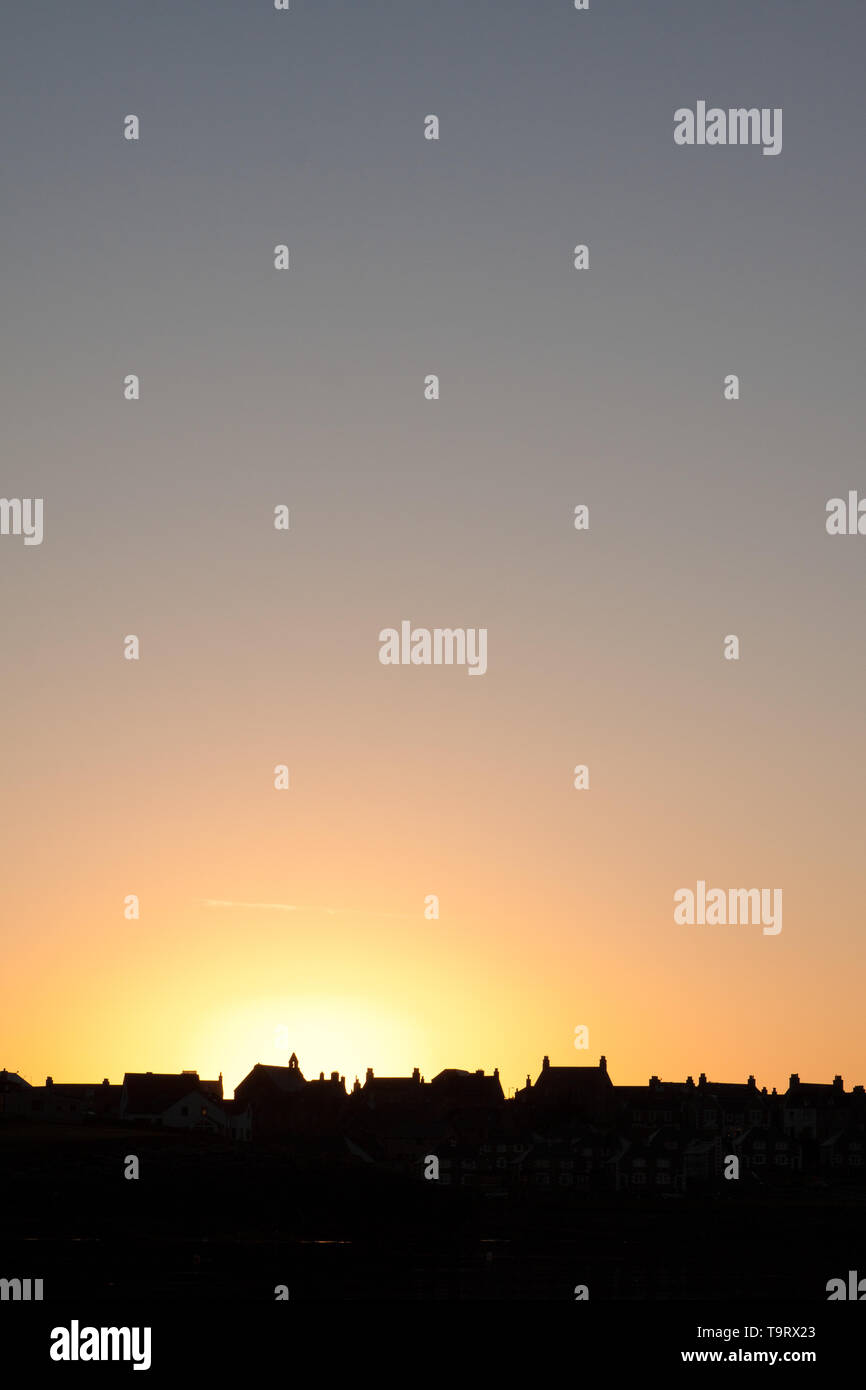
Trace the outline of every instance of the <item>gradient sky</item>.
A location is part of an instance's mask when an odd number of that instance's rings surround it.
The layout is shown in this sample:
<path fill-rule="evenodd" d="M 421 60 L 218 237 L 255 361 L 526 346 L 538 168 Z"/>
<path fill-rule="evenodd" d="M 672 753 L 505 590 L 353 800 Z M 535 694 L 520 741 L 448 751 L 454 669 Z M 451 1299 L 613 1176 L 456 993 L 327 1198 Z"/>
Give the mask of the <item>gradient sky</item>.
<path fill-rule="evenodd" d="M 0 845 L 0 1064 L 40 1081 L 121 1079 L 124 1069 L 223 1071 L 229 1091 L 256 1062 L 285 1062 L 275 1031 L 284 1026 L 306 1075 L 498 1067 L 507 1090 L 541 1065 L 607 1061 L 615 1083 L 706 1074 L 784 1087 L 789 1074 L 864 1083 L 864 538 L 828 538 L 825 502 L 865 485 L 862 0 L 595 0 L 579 15 L 566 0 L 297 0 L 281 15 L 264 0 L 84 0 L 75 6 L 9 6 L 0 42 L 3 496 L 45 497 L 44 544 L 0 536 L 4 831 Z M 675 147 L 673 112 L 696 103 L 784 108 L 783 152 Z M 488 628 L 488 672 L 380 666 L 377 633 L 401 623 Z M 672 893 L 702 878 L 712 886 L 782 887 L 784 928 L 676 926 Z M 123 401 L 125 373 L 141 375 L 142 400 Z M 590 765 L 591 791 L 572 790 L 574 764 Z M 121 138 L 126 113 L 142 120 L 138 145 Z M 273 531 L 275 504 L 291 507 L 291 532 Z M 123 920 L 125 894 L 141 896 L 141 921 Z M 140 636 L 142 660 L 123 661 L 125 634 Z M 721 398 L 728 372 L 741 376 L 741 401 Z M 590 244 L 590 270 L 572 269 L 575 243 Z M 273 270 L 273 246 L 290 245 L 291 270 Z M 740 663 L 721 658 L 729 632 L 741 637 Z M 285 762 L 292 790 L 273 791 L 273 765 Z M 423 378 L 440 374 L 441 400 L 424 401 Z M 591 506 L 590 531 L 572 529 L 578 502 Z M 422 139 L 428 112 L 441 119 L 439 143 Z M 576 1025 L 590 1027 L 589 1053 L 574 1051 Z M 429 893 L 442 900 L 438 923 L 422 914 Z"/>

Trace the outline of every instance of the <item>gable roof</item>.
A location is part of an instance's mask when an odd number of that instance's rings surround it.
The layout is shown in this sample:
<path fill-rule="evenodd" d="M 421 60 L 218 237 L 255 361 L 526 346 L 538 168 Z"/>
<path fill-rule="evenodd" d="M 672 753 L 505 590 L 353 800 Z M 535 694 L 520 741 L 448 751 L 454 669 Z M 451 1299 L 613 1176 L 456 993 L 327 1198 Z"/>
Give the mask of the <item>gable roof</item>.
<path fill-rule="evenodd" d="M 125 1110 L 127 1114 L 158 1115 L 191 1093 L 200 1090 L 201 1084 L 197 1072 L 187 1072 L 179 1074 L 126 1073 L 124 1077 Z"/>
<path fill-rule="evenodd" d="M 252 1071 L 266 1079 L 281 1092 L 288 1094 L 302 1090 L 308 1084 L 297 1066 L 284 1067 L 265 1064 L 257 1064 Z"/>
<path fill-rule="evenodd" d="M 498 1105 L 504 1098 L 498 1074 L 486 1075 L 482 1072 L 472 1072 L 451 1068 L 443 1070 L 429 1082 L 435 1099 L 454 1103 L 461 1106 L 482 1106 Z"/>
<path fill-rule="evenodd" d="M 3 1068 L 0 1072 L 0 1090 L 7 1086 L 22 1089 L 32 1089 L 30 1083 L 28 1082 L 16 1072 L 10 1072 Z"/>
<path fill-rule="evenodd" d="M 564 1101 L 590 1102 L 611 1099 L 615 1091 L 606 1070 L 597 1067 L 553 1067 L 549 1066 L 543 1067 L 530 1095 L 540 1100 L 557 1102 Z"/>

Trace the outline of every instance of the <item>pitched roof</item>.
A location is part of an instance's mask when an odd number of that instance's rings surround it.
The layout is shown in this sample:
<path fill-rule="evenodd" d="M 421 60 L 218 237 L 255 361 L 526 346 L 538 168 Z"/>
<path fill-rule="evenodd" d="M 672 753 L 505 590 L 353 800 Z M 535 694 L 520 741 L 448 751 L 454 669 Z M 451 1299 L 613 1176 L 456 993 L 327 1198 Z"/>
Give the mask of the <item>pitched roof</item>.
<path fill-rule="evenodd" d="M 499 1104 L 504 1099 L 500 1081 L 498 1075 L 487 1075 L 477 1072 L 470 1072 L 451 1068 L 444 1070 L 435 1076 L 430 1083 L 435 1097 L 453 1101 L 461 1105 L 474 1105 L 483 1106 Z"/>
<path fill-rule="evenodd" d="M 593 1101 L 612 1098 L 614 1091 L 607 1072 L 598 1067 L 553 1067 L 544 1066 L 530 1094 L 534 1097 L 546 1101 Z"/>
<path fill-rule="evenodd" d="M 307 1082 L 297 1066 L 284 1067 L 264 1064 L 257 1064 L 253 1071 L 264 1076 L 279 1090 L 284 1093 L 294 1093 L 305 1088 Z"/>
<path fill-rule="evenodd" d="M 848 1097 L 842 1088 L 832 1084 L 820 1083 L 802 1083 L 798 1081 L 789 1086 L 783 1097 L 786 1106 L 803 1107 L 809 1107 L 835 1105 L 847 1103 Z"/>
<path fill-rule="evenodd" d="M 255 1092 L 262 1083 L 284 1095 L 296 1094 L 306 1089 L 308 1084 L 297 1065 L 291 1065 L 287 1067 L 257 1063 L 248 1074 L 235 1088 L 235 1097 L 243 1098 L 251 1089 Z M 292 1062 L 297 1061 L 292 1054 Z"/>
<path fill-rule="evenodd" d="M 96 1083 L 53 1083 L 49 1086 L 31 1088 L 33 1095 L 50 1100 L 66 1099 L 81 1103 L 84 1112 L 103 1113 L 115 1109 L 119 1106 L 122 1094 L 122 1086 Z"/>
<path fill-rule="evenodd" d="M 201 1084 L 196 1072 L 186 1072 L 181 1074 L 126 1073 L 123 1082 L 126 1098 L 126 1114 L 158 1115 L 191 1093 L 200 1090 Z"/>

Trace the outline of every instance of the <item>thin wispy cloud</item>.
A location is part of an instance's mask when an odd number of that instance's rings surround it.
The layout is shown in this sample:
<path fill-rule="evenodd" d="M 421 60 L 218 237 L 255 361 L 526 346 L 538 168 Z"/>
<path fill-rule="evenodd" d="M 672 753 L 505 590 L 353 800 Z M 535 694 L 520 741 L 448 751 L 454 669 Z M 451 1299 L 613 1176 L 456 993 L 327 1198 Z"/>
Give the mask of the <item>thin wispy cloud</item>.
<path fill-rule="evenodd" d="M 282 903 L 254 902 L 230 900 L 204 899 L 203 906 L 236 909 L 248 909 L 293 912 L 323 913 L 329 915 L 345 914 L 370 915 L 382 918 L 395 918 L 406 919 L 411 915 L 407 913 L 386 913 L 373 909 L 365 909 L 353 907 L 344 907 L 340 908 L 317 905 L 302 905 Z"/>

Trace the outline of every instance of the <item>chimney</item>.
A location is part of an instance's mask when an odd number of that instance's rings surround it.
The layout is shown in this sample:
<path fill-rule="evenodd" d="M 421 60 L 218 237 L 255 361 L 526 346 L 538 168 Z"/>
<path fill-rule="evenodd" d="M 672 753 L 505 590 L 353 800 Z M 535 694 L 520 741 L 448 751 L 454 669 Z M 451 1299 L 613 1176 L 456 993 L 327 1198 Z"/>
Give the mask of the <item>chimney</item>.
<path fill-rule="evenodd" d="M 607 1073 L 607 1066 L 606 1057 L 601 1054 L 599 1064 L 599 1070 L 606 1075 Z"/>
<path fill-rule="evenodd" d="M 755 1077 L 751 1074 L 748 1078 L 747 1084 L 750 1089 L 756 1089 L 756 1084 Z"/>
<path fill-rule="evenodd" d="M 499 1081 L 499 1071 L 498 1067 L 494 1069 L 494 1071 L 493 1075 L 495 1080 Z"/>
<path fill-rule="evenodd" d="M 550 1066 L 549 1058 L 546 1054 L 543 1058 L 542 1067 L 542 1071 L 548 1070 Z"/>
<path fill-rule="evenodd" d="M 800 1085 L 800 1079 L 798 1074 L 792 1073 L 789 1079 L 789 1088 L 793 1088 Z"/>
<path fill-rule="evenodd" d="M 46 1076 L 46 1087 L 52 1087 L 54 1083 L 53 1082 L 53 1078 L 50 1076 Z"/>
<path fill-rule="evenodd" d="M 844 1091 L 843 1078 L 839 1075 L 835 1075 L 833 1082 L 833 1089 L 840 1092 Z"/>
<path fill-rule="evenodd" d="M 319 1079 L 320 1081 L 324 1081 L 324 1072 L 320 1070 L 320 1075 Z"/>
<path fill-rule="evenodd" d="M 416 1083 L 420 1083 L 420 1073 L 419 1068 L 415 1067 L 412 1073 L 412 1081 Z"/>
<path fill-rule="evenodd" d="M 373 1069 L 369 1066 L 366 1071 L 365 1085 L 373 1081 L 374 1077 Z"/>
<path fill-rule="evenodd" d="M 476 1069 L 476 1073 L 475 1071 L 476 1076 L 483 1076 L 484 1074 L 483 1068 L 479 1069 Z"/>
<path fill-rule="evenodd" d="M 333 1071 L 330 1075 L 330 1079 L 332 1083 L 339 1083 L 339 1075 L 338 1071 Z"/>
<path fill-rule="evenodd" d="M 531 1089 L 532 1085 L 531 1078 L 527 1073 L 526 1080 L 526 1090 Z"/>
<path fill-rule="evenodd" d="M 104 1078 L 102 1084 L 104 1086 L 108 1086 L 109 1082 L 108 1078 Z"/>
<path fill-rule="evenodd" d="M 702 1073 L 699 1076 L 699 1086 L 707 1086 L 707 1081 L 706 1074 Z"/>

